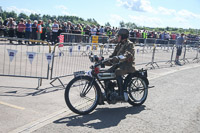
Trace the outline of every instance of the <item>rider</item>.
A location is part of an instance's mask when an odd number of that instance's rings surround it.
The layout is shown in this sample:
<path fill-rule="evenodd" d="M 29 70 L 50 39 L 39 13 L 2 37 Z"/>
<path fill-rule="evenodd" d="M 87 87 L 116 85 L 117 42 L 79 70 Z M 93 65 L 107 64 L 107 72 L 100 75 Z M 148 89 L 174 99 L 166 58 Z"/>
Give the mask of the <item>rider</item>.
<path fill-rule="evenodd" d="M 129 32 L 126 28 L 122 28 L 115 34 L 116 38 L 110 41 L 110 42 L 117 43 L 117 45 L 114 50 L 114 51 L 109 57 L 113 59 L 111 61 L 114 63 L 120 62 L 119 66 L 115 71 L 116 77 L 118 84 L 120 92 L 120 95 L 121 99 L 125 100 L 124 94 L 128 94 L 126 93 L 124 93 L 123 83 L 123 79 L 122 76 L 126 74 L 135 72 L 135 53 L 134 44 L 128 39 L 129 37 Z"/>

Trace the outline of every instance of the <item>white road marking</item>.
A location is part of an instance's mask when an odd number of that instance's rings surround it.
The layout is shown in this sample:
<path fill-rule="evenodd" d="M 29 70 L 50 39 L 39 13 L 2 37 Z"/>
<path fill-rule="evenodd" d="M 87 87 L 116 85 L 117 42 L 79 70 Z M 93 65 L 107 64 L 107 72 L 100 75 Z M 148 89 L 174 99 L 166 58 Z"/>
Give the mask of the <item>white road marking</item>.
<path fill-rule="evenodd" d="M 26 108 L 21 107 L 11 104 L 0 101 L 0 104 L 11 107 L 17 109 L 24 110 Z"/>

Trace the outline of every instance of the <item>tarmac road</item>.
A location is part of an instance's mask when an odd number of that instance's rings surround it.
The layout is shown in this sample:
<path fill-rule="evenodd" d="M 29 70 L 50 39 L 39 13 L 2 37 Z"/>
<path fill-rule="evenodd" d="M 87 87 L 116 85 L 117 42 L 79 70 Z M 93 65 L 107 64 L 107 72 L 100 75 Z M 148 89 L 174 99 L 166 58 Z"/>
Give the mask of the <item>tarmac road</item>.
<path fill-rule="evenodd" d="M 152 70 L 148 70 L 149 74 L 150 84 L 155 86 L 155 88 L 149 89 L 149 93 L 146 101 L 141 107 L 133 107 L 126 103 L 120 103 L 113 105 L 109 105 L 97 106 L 96 110 L 89 115 L 81 116 L 73 113 L 66 107 L 63 95 L 64 91 L 61 87 L 51 88 L 43 82 L 44 86 L 38 90 L 33 89 L 33 79 L 27 80 L 29 79 L 23 80 L 15 78 L 1 78 L 0 88 L 0 128 L 1 126 L 0 132 L 4 133 L 7 132 L 33 132 L 37 133 L 78 132 L 132 132 L 158 133 L 163 132 L 165 133 L 174 132 L 178 133 L 183 132 L 187 133 L 191 132 L 193 133 L 200 132 L 200 82 L 199 78 L 200 64 L 189 64 L 179 67 L 171 67 Z M 18 88 L 11 86 L 16 86 L 16 83 L 20 83 L 24 85 Z M 29 89 L 25 87 L 29 85 Z M 9 86 L 2 86 L 6 84 Z"/>
<path fill-rule="evenodd" d="M 122 104 L 98 106 L 96 110 L 89 115 L 82 116 L 74 114 L 67 115 L 63 117 L 59 118 L 51 123 L 35 131 L 35 133 L 63 132 L 116 132 L 130 132 L 155 133 L 167 133 L 171 132 L 182 133 L 195 133 L 200 132 L 200 74 L 199 76 L 200 67 L 195 68 L 186 69 L 157 78 L 151 80 L 151 84 L 155 85 L 156 87 L 149 90 L 149 94 L 146 102 L 142 106 L 138 107 L 132 107 L 127 104 Z"/>

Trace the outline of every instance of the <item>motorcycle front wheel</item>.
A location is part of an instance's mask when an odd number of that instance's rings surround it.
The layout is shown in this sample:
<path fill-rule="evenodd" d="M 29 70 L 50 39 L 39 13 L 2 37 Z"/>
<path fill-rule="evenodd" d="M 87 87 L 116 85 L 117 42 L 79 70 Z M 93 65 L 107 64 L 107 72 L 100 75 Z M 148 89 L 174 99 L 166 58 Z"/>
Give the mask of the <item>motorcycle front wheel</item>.
<path fill-rule="evenodd" d="M 145 101 L 147 97 L 148 93 L 148 88 L 145 81 L 141 78 L 137 77 L 132 77 L 129 81 L 127 86 L 127 90 L 129 98 L 128 100 L 129 104 L 136 106 L 142 105 Z"/>
<path fill-rule="evenodd" d="M 89 113 L 95 109 L 97 105 L 98 104 L 100 91 L 96 82 L 92 80 L 94 79 L 93 78 L 86 76 L 79 76 L 70 81 L 65 90 L 65 101 L 70 110 L 77 114 L 84 115 Z"/>

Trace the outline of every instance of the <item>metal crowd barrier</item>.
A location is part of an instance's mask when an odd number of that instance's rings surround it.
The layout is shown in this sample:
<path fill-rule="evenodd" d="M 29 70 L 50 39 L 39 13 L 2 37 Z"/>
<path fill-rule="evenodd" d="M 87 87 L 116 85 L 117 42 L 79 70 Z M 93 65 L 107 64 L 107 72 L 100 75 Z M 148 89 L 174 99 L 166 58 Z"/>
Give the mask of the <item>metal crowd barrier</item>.
<path fill-rule="evenodd" d="M 6 43 L 5 39 L 10 40 L 35 42 L 46 43 L 49 45 L 41 45 L 33 44 L 27 45 L 23 44 L 19 45 L 18 44 L 2 43 L 0 44 L 1 56 L 2 58 L 0 66 L 0 76 L 8 76 L 29 78 L 48 79 L 52 80 L 51 85 L 55 80 L 59 80 L 62 85 L 65 86 L 59 78 L 70 76 L 72 76 L 75 71 L 88 71 L 91 64 L 87 56 L 92 52 L 93 54 L 100 55 L 107 57 L 112 53 L 116 45 L 117 44 L 99 43 L 90 43 L 76 42 L 58 43 L 54 46 L 50 46 L 47 42 L 35 40 L 30 40 L 11 38 L 2 38 Z M 153 69 L 160 67 L 159 63 L 170 64 L 170 66 L 174 65 L 174 62 L 176 54 L 176 41 L 172 40 L 146 39 L 136 38 L 130 38 L 135 40 L 136 45 L 135 48 L 135 55 L 136 69 L 142 66 L 149 66 Z M 190 61 L 195 62 L 199 62 L 199 42 L 188 42 L 183 46 L 182 53 L 180 59 L 184 63 L 190 63 Z M 80 35 L 72 35 L 76 38 Z M 66 35 L 70 38 L 69 34 Z M 41 81 L 37 84 L 41 83 Z"/>
<path fill-rule="evenodd" d="M 37 40 L 28 40 L 17 38 L 6 38 L 8 40 L 12 40 L 14 44 L 6 43 L 8 44 L 2 43 L 0 45 L 0 54 L 1 58 L 0 62 L 0 76 L 22 77 L 25 78 L 38 78 L 38 88 L 41 84 L 43 79 L 48 79 L 49 77 L 49 64 L 47 58 L 50 53 L 51 53 L 51 49 L 50 45 L 46 42 Z M 39 43 L 43 43 L 43 45 L 36 45 L 38 44 L 33 45 L 27 44 L 28 45 L 15 43 L 16 40 L 16 42 L 21 41 L 25 41 Z M 5 43 L 5 38 L 1 38 L 0 39 L 4 40 Z"/>
<path fill-rule="evenodd" d="M 61 35 L 64 35 L 64 43 L 92 43 L 92 38 L 93 34 L 92 36 L 79 34 L 64 33 L 61 33 Z M 102 43 L 103 44 L 107 43 L 108 37 L 109 36 L 98 35 L 98 43 Z"/>
<path fill-rule="evenodd" d="M 89 43 L 89 36 L 87 35 L 76 34 L 66 33 L 61 33 L 61 35 L 64 35 L 64 42 L 77 43 Z"/>
<path fill-rule="evenodd" d="M 53 83 L 55 80 L 59 80 L 59 81 L 62 85 L 64 88 L 64 85 L 60 79 L 60 78 L 68 76 L 73 76 L 73 73 L 76 71 L 87 71 L 91 63 L 89 60 L 88 55 L 92 52 L 93 54 L 100 55 L 102 51 L 102 49 L 104 49 L 101 44 L 81 43 L 59 43 L 55 45 L 52 52 L 53 56 L 53 58 L 51 67 L 50 78 L 53 81 L 49 84 L 53 85 Z"/>

